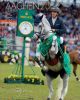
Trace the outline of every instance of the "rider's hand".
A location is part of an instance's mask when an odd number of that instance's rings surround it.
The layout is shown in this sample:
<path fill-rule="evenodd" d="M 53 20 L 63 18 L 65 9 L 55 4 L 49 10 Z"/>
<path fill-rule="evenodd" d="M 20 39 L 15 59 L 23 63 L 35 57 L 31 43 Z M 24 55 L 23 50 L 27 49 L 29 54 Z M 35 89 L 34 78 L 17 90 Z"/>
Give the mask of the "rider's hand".
<path fill-rule="evenodd" d="M 53 29 L 51 30 L 54 32 L 57 30 Z"/>

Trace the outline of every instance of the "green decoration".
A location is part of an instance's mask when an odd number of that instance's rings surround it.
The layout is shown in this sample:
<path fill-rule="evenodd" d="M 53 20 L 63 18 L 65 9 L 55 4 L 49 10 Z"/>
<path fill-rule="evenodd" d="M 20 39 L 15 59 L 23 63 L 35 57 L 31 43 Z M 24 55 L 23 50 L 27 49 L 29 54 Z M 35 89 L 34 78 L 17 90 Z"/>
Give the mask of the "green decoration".
<path fill-rule="evenodd" d="M 61 55 L 63 58 L 63 67 L 64 69 L 68 76 L 69 75 L 70 77 L 71 71 L 71 66 L 69 54 L 65 51 L 66 52 L 63 52 L 61 47 L 60 46 L 60 38 L 57 38 L 58 45 Z"/>
<path fill-rule="evenodd" d="M 53 35 L 49 35 L 51 36 L 45 40 L 47 41 L 41 41 L 39 47 L 37 51 L 41 53 L 43 57 L 44 56 L 45 58 L 45 55 L 46 57 L 52 44 L 54 34 L 51 34 Z"/>
<path fill-rule="evenodd" d="M 63 65 L 65 70 L 68 75 L 72 74 L 71 73 L 71 66 L 69 54 L 66 52 L 65 52 L 63 56 Z"/>

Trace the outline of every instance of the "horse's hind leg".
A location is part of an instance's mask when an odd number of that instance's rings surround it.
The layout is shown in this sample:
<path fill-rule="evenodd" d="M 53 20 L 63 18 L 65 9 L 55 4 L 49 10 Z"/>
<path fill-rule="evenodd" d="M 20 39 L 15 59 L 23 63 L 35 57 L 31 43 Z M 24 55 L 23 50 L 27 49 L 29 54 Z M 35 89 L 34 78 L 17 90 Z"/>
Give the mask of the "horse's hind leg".
<path fill-rule="evenodd" d="M 49 94 L 47 100 L 50 100 L 52 95 L 53 95 L 53 89 L 52 82 L 52 78 L 50 78 L 47 74 L 46 76 L 47 80 L 47 84 L 49 88 Z"/>
<path fill-rule="evenodd" d="M 77 81 L 80 81 L 76 73 L 77 68 L 77 64 L 76 63 L 72 64 L 73 66 L 73 73 Z"/>
<path fill-rule="evenodd" d="M 61 96 L 59 100 L 64 100 L 64 98 L 67 92 L 68 88 L 68 83 L 69 77 L 66 73 L 63 78 L 63 87 L 61 92 Z"/>

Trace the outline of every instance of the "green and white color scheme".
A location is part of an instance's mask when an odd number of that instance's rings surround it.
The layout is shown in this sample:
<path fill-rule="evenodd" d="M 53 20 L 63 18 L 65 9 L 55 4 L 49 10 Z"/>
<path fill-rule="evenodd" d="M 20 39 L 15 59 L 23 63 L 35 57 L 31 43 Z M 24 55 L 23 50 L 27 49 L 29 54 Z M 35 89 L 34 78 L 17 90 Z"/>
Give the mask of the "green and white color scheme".
<path fill-rule="evenodd" d="M 30 10 L 22 9 L 18 11 L 18 18 L 17 22 L 18 20 L 17 25 L 17 36 L 23 37 L 23 44 L 22 57 L 22 65 L 21 63 L 22 67 L 21 73 L 22 71 L 21 76 L 23 82 L 24 79 L 24 66 L 25 52 L 25 47 L 26 37 L 30 37 L 30 39 L 33 35 L 33 31 L 34 27 L 33 29 L 34 24 L 34 20 L 32 15 L 34 14 L 34 10 Z"/>
<path fill-rule="evenodd" d="M 22 56 L 22 58 L 20 62 L 18 62 L 18 66 L 16 66 L 16 69 L 15 67 L 11 75 L 10 76 L 5 78 L 4 81 L 6 83 L 25 83 L 38 84 L 42 84 L 43 86 L 44 82 L 45 81 L 41 80 L 38 76 L 37 77 L 33 70 L 31 67 L 31 69 L 33 74 L 29 75 L 25 75 L 24 72 L 24 63 L 25 57 L 26 51 L 25 53 L 26 49 L 25 51 L 26 46 L 25 48 L 26 40 L 26 38 L 31 38 L 33 36 L 33 32 L 34 26 L 33 28 L 34 24 L 34 20 L 32 14 L 33 16 L 34 12 L 33 10 L 27 10 L 23 9 L 18 11 L 18 15 L 17 30 L 17 34 L 15 34 L 19 37 L 23 37 L 23 43 L 22 54 L 21 58 Z"/>
<path fill-rule="evenodd" d="M 32 37 L 33 33 L 33 31 L 34 27 L 33 29 L 34 24 L 34 20 L 32 15 L 34 14 L 34 10 L 28 10 L 22 9 L 18 11 L 18 15 L 17 26 L 18 27 L 17 30 L 17 36 L 24 37 Z"/>

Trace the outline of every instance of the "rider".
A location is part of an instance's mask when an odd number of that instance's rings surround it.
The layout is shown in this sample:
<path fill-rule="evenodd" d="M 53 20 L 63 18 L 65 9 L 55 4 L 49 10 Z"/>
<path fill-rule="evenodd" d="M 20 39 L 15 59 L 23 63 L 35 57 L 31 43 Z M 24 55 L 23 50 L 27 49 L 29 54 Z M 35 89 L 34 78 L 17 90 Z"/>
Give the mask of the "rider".
<path fill-rule="evenodd" d="M 60 36 L 66 32 L 64 25 L 62 21 L 59 17 L 61 13 L 61 10 L 57 7 L 53 7 L 50 9 L 51 15 L 48 17 L 47 15 L 48 22 L 49 20 L 50 25 L 54 32 L 55 30 L 57 34 L 59 36 Z"/>
<path fill-rule="evenodd" d="M 64 48 L 65 42 L 64 43 L 63 39 L 62 35 L 66 33 L 66 32 L 63 22 L 59 17 L 61 13 L 61 10 L 57 7 L 51 7 L 50 12 L 51 10 L 51 15 L 48 17 L 47 18 L 51 27 L 51 28 L 54 33 L 55 31 L 58 38 L 59 36 L 61 43 L 60 45 L 61 47 L 64 52 Z M 59 51 L 58 55 L 60 56 L 61 55 Z M 50 47 L 53 48 L 53 47 L 54 46 Z"/>
<path fill-rule="evenodd" d="M 50 12 L 51 10 L 51 16 L 48 16 L 47 19 L 51 27 L 51 31 L 52 29 L 53 33 L 56 32 L 57 37 L 55 38 L 60 37 L 61 44 L 60 45 L 62 49 L 63 47 L 63 38 L 61 37 L 63 33 L 64 34 L 66 32 L 63 24 L 62 20 L 60 20 L 59 16 L 61 12 L 61 10 L 57 7 L 53 7 L 55 8 L 51 8 Z M 44 60 L 39 62 L 40 64 L 38 65 L 43 66 L 43 64 Z M 52 45 L 51 50 L 53 50 L 53 46 Z M 59 51 L 58 56 L 60 56 L 60 52 Z M 54 40 L 54 37 L 53 38 Z M 53 43 L 52 42 L 52 44 L 53 44 Z"/>

